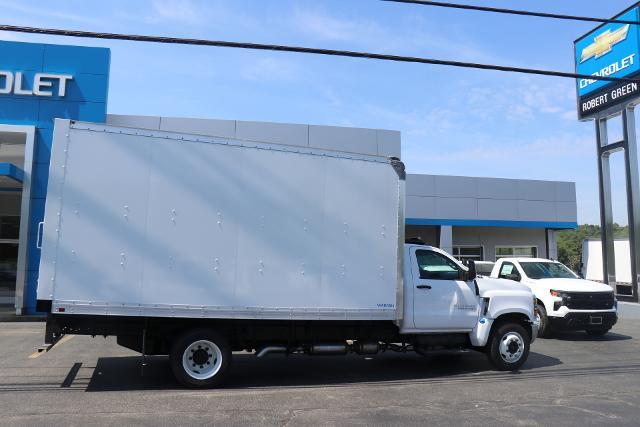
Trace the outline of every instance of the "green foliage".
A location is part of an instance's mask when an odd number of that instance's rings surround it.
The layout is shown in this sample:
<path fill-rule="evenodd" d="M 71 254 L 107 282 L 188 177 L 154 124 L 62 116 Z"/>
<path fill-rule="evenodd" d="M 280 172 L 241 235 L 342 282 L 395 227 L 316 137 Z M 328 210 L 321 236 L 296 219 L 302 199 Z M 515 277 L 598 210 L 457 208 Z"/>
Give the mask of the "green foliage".
<path fill-rule="evenodd" d="M 579 271 L 582 257 L 582 244 L 585 239 L 601 239 L 600 225 L 579 225 L 577 229 L 561 231 L 556 234 L 557 238 L 558 252 L 558 260 L 570 268 L 575 271 Z M 628 237 L 628 226 L 621 226 L 616 223 L 614 226 L 614 234 L 615 238 L 623 238 Z"/>

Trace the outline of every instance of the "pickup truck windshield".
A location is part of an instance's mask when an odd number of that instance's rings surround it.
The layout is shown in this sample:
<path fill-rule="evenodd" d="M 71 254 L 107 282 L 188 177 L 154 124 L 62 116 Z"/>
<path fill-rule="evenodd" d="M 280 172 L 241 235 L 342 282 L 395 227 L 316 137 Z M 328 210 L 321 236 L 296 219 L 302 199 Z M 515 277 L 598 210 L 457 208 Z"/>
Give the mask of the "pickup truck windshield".
<path fill-rule="evenodd" d="M 578 278 L 572 271 L 562 264 L 551 262 L 519 262 L 522 268 L 527 276 L 532 279 L 564 278 Z"/>

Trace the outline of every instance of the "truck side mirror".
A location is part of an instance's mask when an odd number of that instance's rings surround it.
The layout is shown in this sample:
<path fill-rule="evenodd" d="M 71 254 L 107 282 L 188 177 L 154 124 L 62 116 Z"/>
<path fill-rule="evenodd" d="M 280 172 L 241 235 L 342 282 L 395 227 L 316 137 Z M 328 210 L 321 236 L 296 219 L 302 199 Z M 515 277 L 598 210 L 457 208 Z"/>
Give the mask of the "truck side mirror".
<path fill-rule="evenodd" d="M 584 268 L 584 263 L 581 262 L 578 269 L 577 274 L 579 278 L 584 279 L 585 279 Z"/>
<path fill-rule="evenodd" d="M 475 262 L 472 260 L 468 260 L 467 265 L 468 269 L 467 280 L 470 281 L 475 280 L 477 276 L 476 267 Z"/>

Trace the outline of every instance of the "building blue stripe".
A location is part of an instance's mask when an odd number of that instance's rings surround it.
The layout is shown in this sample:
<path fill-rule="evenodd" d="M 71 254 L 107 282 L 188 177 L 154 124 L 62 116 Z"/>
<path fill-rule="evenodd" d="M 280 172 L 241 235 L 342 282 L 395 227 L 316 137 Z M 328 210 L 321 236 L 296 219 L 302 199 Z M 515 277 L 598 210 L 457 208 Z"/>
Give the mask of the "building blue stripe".
<path fill-rule="evenodd" d="M 4 176 L 14 180 L 20 183 L 23 183 L 24 174 L 23 170 L 11 163 L 0 163 L 0 176 Z"/>
<path fill-rule="evenodd" d="M 543 221 L 520 221 L 498 220 L 470 220 L 448 219 L 434 219 L 412 218 L 406 218 L 405 223 L 409 225 L 438 226 L 444 225 L 455 226 L 470 226 L 493 227 L 529 228 L 571 229 L 577 228 L 577 222 L 565 222 Z"/>

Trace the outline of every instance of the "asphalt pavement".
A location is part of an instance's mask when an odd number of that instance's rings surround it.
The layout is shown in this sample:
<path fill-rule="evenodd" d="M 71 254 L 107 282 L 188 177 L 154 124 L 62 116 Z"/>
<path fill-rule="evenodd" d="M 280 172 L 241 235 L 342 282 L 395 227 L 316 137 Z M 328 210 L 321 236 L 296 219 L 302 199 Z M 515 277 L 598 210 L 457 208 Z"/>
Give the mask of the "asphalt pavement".
<path fill-rule="evenodd" d="M 582 333 L 565 334 L 535 341 L 528 363 L 517 373 L 494 372 L 482 353 L 470 353 L 457 360 L 434 360 L 411 354 L 388 353 L 370 358 L 355 356 L 340 357 L 274 356 L 258 359 L 249 354 L 236 354 L 228 384 L 222 389 L 196 391 L 181 389 L 170 376 L 166 357 L 150 357 L 143 377 L 139 355 L 116 345 L 115 339 L 68 336 L 48 353 L 41 354 L 34 351 L 43 343 L 44 323 L 0 323 L 0 425 L 97 425 L 102 426 L 143 425 L 159 426 L 196 425 L 444 425 L 638 425 L 640 418 L 640 305 L 620 304 L 621 320 L 611 333 L 602 338 L 591 338 Z"/>

